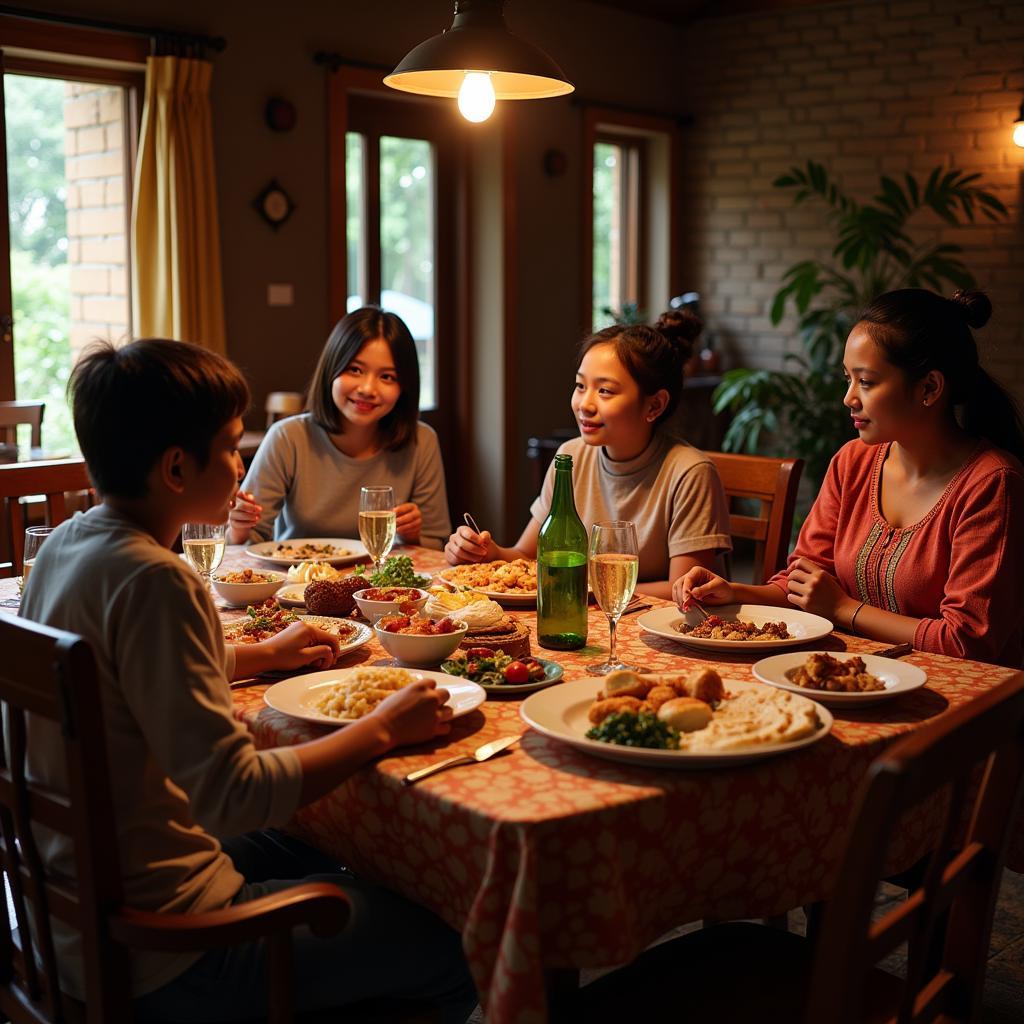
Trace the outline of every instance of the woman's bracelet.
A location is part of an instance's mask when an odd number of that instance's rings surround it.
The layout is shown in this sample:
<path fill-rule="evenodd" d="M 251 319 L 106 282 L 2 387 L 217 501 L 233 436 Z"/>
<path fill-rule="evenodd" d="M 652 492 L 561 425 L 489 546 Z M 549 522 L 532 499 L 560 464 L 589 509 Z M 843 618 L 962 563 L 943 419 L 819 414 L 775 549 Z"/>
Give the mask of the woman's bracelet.
<path fill-rule="evenodd" d="M 866 601 L 862 601 L 851 617 L 850 628 L 851 632 L 856 632 L 856 628 L 855 626 L 857 617 L 865 605 Z"/>

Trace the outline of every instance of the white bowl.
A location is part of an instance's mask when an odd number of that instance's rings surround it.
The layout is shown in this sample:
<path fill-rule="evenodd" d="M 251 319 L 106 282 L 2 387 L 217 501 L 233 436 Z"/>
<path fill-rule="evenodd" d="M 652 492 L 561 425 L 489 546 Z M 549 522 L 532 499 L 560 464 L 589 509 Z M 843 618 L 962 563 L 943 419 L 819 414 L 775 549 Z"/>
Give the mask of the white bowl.
<path fill-rule="evenodd" d="M 368 600 L 363 596 L 370 590 L 376 589 L 380 590 L 397 589 L 407 590 L 415 593 L 418 597 L 406 599 L 414 604 L 417 612 L 422 610 L 429 596 L 426 591 L 416 588 L 391 588 L 385 587 L 375 588 L 371 587 L 355 592 L 353 596 L 358 607 L 363 616 L 371 623 L 375 623 L 381 616 L 392 614 L 399 614 L 399 604 L 403 604 L 407 601 L 382 601 Z"/>
<path fill-rule="evenodd" d="M 435 635 L 420 635 L 393 633 L 385 630 L 378 626 L 374 627 L 376 635 L 383 648 L 402 664 L 415 667 L 428 667 L 438 665 L 447 658 L 456 650 L 468 631 L 468 626 L 459 622 L 460 628 L 451 633 Z"/>
<path fill-rule="evenodd" d="M 258 603 L 274 596 L 286 581 L 285 573 L 262 570 L 254 570 L 258 575 L 270 578 L 268 582 L 250 583 L 232 583 L 219 579 L 216 575 L 212 577 L 212 585 L 220 597 L 231 606 L 240 607 Z"/>

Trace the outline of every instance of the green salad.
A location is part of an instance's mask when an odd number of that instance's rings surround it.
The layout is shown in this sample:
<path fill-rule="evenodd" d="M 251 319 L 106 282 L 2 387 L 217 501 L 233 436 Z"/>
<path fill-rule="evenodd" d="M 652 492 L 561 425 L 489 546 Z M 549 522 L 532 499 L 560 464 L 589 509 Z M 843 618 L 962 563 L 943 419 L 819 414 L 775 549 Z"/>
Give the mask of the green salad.
<path fill-rule="evenodd" d="M 668 725 L 649 712 L 618 712 L 608 716 L 597 726 L 591 728 L 585 734 L 587 738 L 613 744 L 634 747 L 660 749 L 679 749 L 679 732 Z"/>
<path fill-rule="evenodd" d="M 532 657 L 514 659 L 499 649 L 495 651 L 480 647 L 459 653 L 441 664 L 441 670 L 448 674 L 461 677 L 486 686 L 519 685 L 541 681 L 547 677 L 545 667 L 539 660 Z"/>
<path fill-rule="evenodd" d="M 380 571 L 366 574 L 369 566 L 360 566 L 354 570 L 353 575 L 365 576 L 369 586 L 385 588 L 396 587 L 421 588 L 429 582 L 429 578 L 421 576 L 415 572 L 411 558 L 403 555 L 396 555 L 386 559 Z"/>

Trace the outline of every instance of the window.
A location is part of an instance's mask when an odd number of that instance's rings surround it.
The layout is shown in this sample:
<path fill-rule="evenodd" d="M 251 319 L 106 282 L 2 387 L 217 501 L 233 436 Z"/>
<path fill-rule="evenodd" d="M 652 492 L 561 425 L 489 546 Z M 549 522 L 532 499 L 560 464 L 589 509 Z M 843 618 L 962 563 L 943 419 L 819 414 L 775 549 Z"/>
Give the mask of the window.
<path fill-rule="evenodd" d="M 582 317 L 595 331 L 618 320 L 649 319 L 667 307 L 670 296 L 681 289 L 677 264 L 677 224 L 678 126 L 674 121 L 661 117 L 592 108 L 585 110 L 584 229 L 586 236 L 584 277 L 586 288 Z"/>
<path fill-rule="evenodd" d="M 639 302 L 642 291 L 642 250 L 640 244 L 642 216 L 643 140 L 619 140 L 605 137 L 593 145 L 593 324 L 596 329 L 614 322 L 616 314 Z"/>
<path fill-rule="evenodd" d="M 131 184 L 143 74 L 130 66 L 94 66 L 88 62 L 10 44 L 39 41 L 41 29 L 31 25 L 23 32 L 6 21 L 2 25 L 3 54 L 2 103 L 5 131 L 0 181 L 6 181 L 8 218 L 0 218 L 0 318 L 8 344 L 0 344 L 0 399 L 44 399 L 43 446 L 56 454 L 72 453 L 77 447 L 64 389 L 75 359 L 93 338 L 123 339 L 131 334 L 129 223 Z M 128 49 L 132 53 L 148 44 L 131 40 Z"/>

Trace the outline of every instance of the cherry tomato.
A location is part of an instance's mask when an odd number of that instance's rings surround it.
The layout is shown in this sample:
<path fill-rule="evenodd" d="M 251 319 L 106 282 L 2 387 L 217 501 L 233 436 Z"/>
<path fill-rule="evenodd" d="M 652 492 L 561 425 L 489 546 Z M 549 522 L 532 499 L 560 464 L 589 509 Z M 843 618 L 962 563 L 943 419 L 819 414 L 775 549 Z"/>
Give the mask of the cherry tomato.
<path fill-rule="evenodd" d="M 544 666 L 538 663 L 529 664 L 529 677 L 530 681 L 538 681 L 543 680 L 546 676 L 546 672 Z"/>
<path fill-rule="evenodd" d="M 503 674 L 506 682 L 512 684 L 521 684 L 529 681 L 530 673 L 528 666 L 519 661 L 514 661 L 505 667 Z"/>
<path fill-rule="evenodd" d="M 491 658 L 494 653 L 491 649 L 484 647 L 475 647 L 467 650 L 466 653 L 467 657 L 474 658 Z"/>
<path fill-rule="evenodd" d="M 478 662 L 474 661 L 469 661 L 466 665 L 466 672 L 467 676 L 472 676 L 476 674 L 479 670 L 479 666 Z"/>

